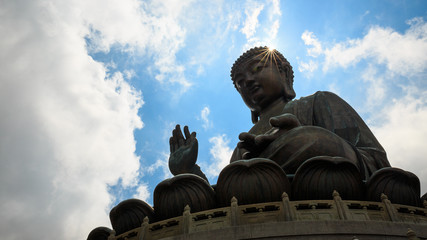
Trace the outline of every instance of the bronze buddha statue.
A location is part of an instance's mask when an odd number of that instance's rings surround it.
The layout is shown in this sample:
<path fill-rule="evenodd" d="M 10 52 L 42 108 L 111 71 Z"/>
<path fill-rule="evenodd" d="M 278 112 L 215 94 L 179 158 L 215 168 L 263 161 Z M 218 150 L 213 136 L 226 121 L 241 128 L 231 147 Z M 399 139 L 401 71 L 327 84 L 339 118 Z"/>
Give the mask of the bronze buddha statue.
<path fill-rule="evenodd" d="M 153 208 L 139 200 L 125 200 L 114 208 L 109 215 L 116 234 L 128 231 L 142 224 L 144 217 L 147 224 L 181 215 L 184 208 L 197 212 L 229 205 L 231 199 L 238 200 L 239 204 L 281 201 L 283 194 L 294 200 L 313 200 L 330 199 L 333 192 L 337 191 L 343 199 L 381 202 L 383 192 L 395 204 L 421 206 L 421 200 L 426 201 L 427 193 L 420 199 L 420 181 L 414 174 L 400 169 L 391 167 L 383 148 L 362 119 L 350 105 L 333 93 L 320 91 L 312 95 L 295 100 L 295 93 L 293 89 L 293 69 L 284 56 L 276 50 L 265 47 L 257 47 L 249 50 L 237 59 L 231 70 L 231 77 L 235 87 L 250 110 L 254 125 L 250 130 L 239 135 L 240 140 L 231 156 L 230 164 L 221 171 L 216 185 L 211 186 L 203 172 L 197 164 L 198 144 L 195 131 L 191 133 L 186 125 L 182 131 L 178 124 L 173 131 L 170 140 L 170 150 L 169 167 L 174 177 L 165 180 L 158 184 L 154 191 Z M 108 231 L 104 229 L 95 229 L 91 236 L 95 239 L 98 235 L 104 238 Z"/>
<path fill-rule="evenodd" d="M 383 148 L 362 119 L 351 106 L 335 94 L 328 92 L 317 92 L 313 95 L 294 100 L 295 94 L 293 87 L 293 69 L 284 56 L 276 50 L 265 47 L 257 47 L 249 50 L 237 59 L 231 70 L 231 78 L 242 99 L 251 111 L 253 126 L 250 130 L 239 135 L 240 141 L 234 151 L 230 161 L 231 164 L 245 159 L 262 158 L 272 160 L 283 169 L 292 185 L 290 198 L 296 200 L 329 198 L 333 190 L 339 190 L 343 198 L 364 199 L 368 196 L 374 200 L 380 201 L 381 192 L 387 193 L 392 200 L 401 199 L 393 196 L 407 195 L 407 199 L 399 200 L 402 204 L 420 205 L 419 180 L 414 174 L 391 167 Z M 191 173 L 207 179 L 196 163 L 198 146 L 195 132 L 190 133 L 186 125 L 183 133 L 177 124 L 170 139 L 171 153 L 168 166 L 173 174 Z M 369 181 L 371 176 L 382 168 L 381 174 L 388 177 L 376 177 L 381 183 Z M 394 181 L 401 181 L 401 187 L 395 189 Z M 370 189 L 371 194 L 365 194 L 365 188 Z"/>

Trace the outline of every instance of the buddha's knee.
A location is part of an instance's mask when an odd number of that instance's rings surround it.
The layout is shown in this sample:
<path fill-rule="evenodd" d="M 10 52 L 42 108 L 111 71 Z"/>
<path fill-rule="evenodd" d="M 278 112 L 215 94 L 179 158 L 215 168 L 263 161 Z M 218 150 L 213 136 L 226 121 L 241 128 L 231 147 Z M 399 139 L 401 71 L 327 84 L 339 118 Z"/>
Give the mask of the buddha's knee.
<path fill-rule="evenodd" d="M 331 199 L 334 190 L 338 191 L 343 199 L 362 199 L 364 192 L 364 184 L 358 168 L 351 160 L 340 157 L 336 157 L 318 156 L 310 159 L 304 162 L 298 169 L 291 184 L 292 192 L 291 197 L 295 200 L 324 199 Z"/>
<path fill-rule="evenodd" d="M 283 193 L 285 192 L 290 193 L 290 183 L 281 167 L 269 159 L 254 158 L 252 159 L 235 161 L 224 168 L 219 175 L 216 188 L 216 192 L 217 202 L 220 207 L 230 206 L 230 200 L 234 197 L 237 199 L 239 204 L 252 204 L 256 203 L 280 201 Z"/>
<path fill-rule="evenodd" d="M 153 202 L 156 221 L 162 220 L 182 215 L 185 207 L 188 205 L 192 212 L 197 212 L 211 209 L 216 207 L 215 198 L 215 193 L 212 187 L 208 183 L 208 182 L 199 176 L 194 174 L 180 174 L 160 182 L 156 187 L 154 191 Z"/>
<path fill-rule="evenodd" d="M 368 180 L 366 186 L 366 200 L 373 201 L 381 201 L 381 194 L 385 194 L 392 203 L 416 206 L 421 206 L 420 189 L 420 182 L 417 176 L 411 172 L 405 171 L 399 168 L 387 167 L 388 168 L 383 168 L 375 172 Z"/>

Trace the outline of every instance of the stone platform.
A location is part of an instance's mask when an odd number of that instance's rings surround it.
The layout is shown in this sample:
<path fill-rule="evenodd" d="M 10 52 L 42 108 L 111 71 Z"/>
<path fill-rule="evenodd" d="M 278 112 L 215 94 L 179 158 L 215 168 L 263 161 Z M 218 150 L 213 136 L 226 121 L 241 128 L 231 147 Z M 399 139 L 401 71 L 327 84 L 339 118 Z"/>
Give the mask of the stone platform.
<path fill-rule="evenodd" d="M 123 240 L 192 239 L 219 239 L 223 240 L 230 239 L 427 239 L 427 202 L 423 208 L 396 204 L 392 204 L 384 194 L 381 202 L 342 200 L 338 193 L 334 191 L 333 200 L 318 200 L 290 201 L 286 193 L 283 194 L 281 202 L 274 202 L 244 205 L 238 205 L 237 200 L 233 198 L 229 207 L 213 209 L 192 214 L 188 205 L 181 216 L 149 224 L 149 218 L 145 218 L 141 227 L 116 236 L 113 230 L 108 240 Z"/>

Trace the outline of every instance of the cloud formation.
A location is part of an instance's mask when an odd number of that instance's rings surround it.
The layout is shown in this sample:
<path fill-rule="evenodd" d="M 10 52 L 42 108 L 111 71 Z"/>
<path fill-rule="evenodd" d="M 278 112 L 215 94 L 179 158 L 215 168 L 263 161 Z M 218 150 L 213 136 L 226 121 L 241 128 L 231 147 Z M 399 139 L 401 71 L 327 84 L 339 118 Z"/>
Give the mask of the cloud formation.
<path fill-rule="evenodd" d="M 251 0 L 245 1 L 245 8 L 244 12 L 246 17 L 240 30 L 244 34 L 246 38 L 247 42 L 244 46 L 243 50 L 246 50 L 252 47 L 257 46 L 269 46 L 274 48 L 275 44 L 277 40 L 277 34 L 280 27 L 280 18 L 281 14 L 280 7 L 280 0 L 275 0 L 267 1 L 263 2 Z M 264 21 L 260 23 L 260 16 L 265 13 L 268 17 L 262 20 Z"/>
<path fill-rule="evenodd" d="M 210 149 L 210 153 L 212 157 L 210 161 L 209 167 L 207 167 L 207 169 L 205 173 L 208 178 L 212 178 L 217 177 L 223 168 L 227 165 L 228 165 L 233 151 L 228 145 L 230 141 L 229 140 L 225 134 L 221 134 L 223 135 L 218 135 L 209 139 L 209 142 L 213 145 Z"/>
<path fill-rule="evenodd" d="M 427 193 L 427 163 L 426 159 L 427 153 L 427 149 L 425 145 L 427 133 L 427 90 L 421 90 L 410 87 L 405 90 L 406 94 L 403 98 L 395 99 L 385 108 L 378 114 L 384 123 L 378 126 L 374 126 L 372 129 L 378 139 L 386 150 L 390 163 L 394 166 L 414 173 L 420 178 L 422 191 L 421 194 Z"/>
<path fill-rule="evenodd" d="M 119 183 L 124 187 L 136 187 L 138 183 L 139 157 L 135 155 L 134 130 L 144 126 L 137 112 L 143 104 L 141 93 L 130 86 L 124 78 L 132 78 L 132 71 L 112 72 L 107 66 L 93 60 L 88 52 L 107 51 L 114 46 L 128 53 L 145 54 L 153 59 L 152 71 L 159 82 L 175 85 L 184 91 L 191 85 L 184 75 L 184 67 L 178 63 L 175 56 L 184 43 L 185 31 L 178 24 L 182 9 L 189 4 L 178 1 L 144 2 L 134 0 L 114 1 L 11 1 L 3 2 L 0 17 L 0 29 L 5 37 L 0 39 L 0 86 L 1 111 L 0 128 L 2 132 L 0 139 L 1 182 L 0 197 L 2 215 L 0 230 L 4 239 L 85 239 L 90 230 L 101 225 L 109 226 L 108 212 L 114 199 L 108 192 L 108 186 Z M 148 199 L 147 190 L 142 183 L 137 192 L 139 197 Z"/>
<path fill-rule="evenodd" d="M 313 32 L 310 32 L 306 30 L 302 35 L 301 38 L 304 42 L 305 45 L 310 46 L 312 47 L 308 48 L 307 49 L 307 55 L 312 57 L 316 57 L 323 53 L 322 47 L 321 44 Z"/>
<path fill-rule="evenodd" d="M 245 35 L 247 39 L 249 39 L 253 37 L 259 24 L 258 15 L 259 17 L 260 12 L 264 9 L 264 5 L 258 2 L 254 1 L 247 1 L 246 3 L 248 6 L 245 10 L 246 19 L 240 31 Z"/>
<path fill-rule="evenodd" d="M 328 71 L 332 68 L 339 67 L 346 68 L 359 62 L 365 59 L 371 60 L 378 64 L 384 64 L 390 72 L 405 76 L 412 76 L 425 71 L 427 68 L 427 55 L 423 53 L 427 52 L 427 23 L 421 18 L 415 18 L 407 21 L 409 28 L 402 34 L 390 28 L 385 28 L 378 26 L 372 26 L 366 35 L 361 39 L 350 39 L 344 42 L 335 44 L 331 47 L 324 47 L 312 32 L 306 31 L 301 35 L 304 42 L 310 48 L 307 48 L 307 55 L 316 58 L 320 56 L 324 57 L 323 67 L 323 71 Z"/>
<path fill-rule="evenodd" d="M 427 25 L 422 18 L 416 18 L 407 21 L 409 28 L 403 35 L 390 28 L 384 28 L 377 26 L 372 27 L 363 39 L 358 39 L 350 40 L 346 42 L 337 44 L 331 48 L 324 51 L 325 57 L 325 64 L 323 68 L 326 72 L 330 68 L 336 66 L 346 67 L 356 63 L 363 59 L 372 58 L 377 62 L 386 66 L 388 70 L 394 73 L 402 75 L 409 76 L 425 71 L 427 67 L 427 56 L 424 54 L 427 49 Z"/>
<path fill-rule="evenodd" d="M 169 170 L 169 153 L 163 152 L 162 152 L 160 158 L 156 160 L 156 162 L 148 166 L 145 170 L 148 173 L 152 175 L 156 170 L 161 169 L 163 176 L 162 178 L 164 179 L 172 177 L 172 175 Z"/>
<path fill-rule="evenodd" d="M 211 127 L 212 127 L 212 123 L 209 119 L 210 110 L 209 107 L 204 107 L 201 112 L 200 115 L 199 119 L 203 122 L 202 126 L 205 130 Z"/>
<path fill-rule="evenodd" d="M 148 187 L 147 183 L 143 183 L 145 184 L 140 184 L 137 189 L 135 195 L 134 193 L 133 198 L 136 198 L 142 200 L 146 202 L 152 202 L 151 199 L 151 194 L 148 188 Z"/>
<path fill-rule="evenodd" d="M 180 49 L 184 47 L 184 43 L 186 35 L 186 31 L 180 24 L 182 16 L 182 12 L 190 3 L 190 1 L 182 1 L 170 0 L 157 2 L 155 1 L 148 1 L 144 2 L 133 0 L 128 0 L 122 3 L 111 0 L 105 1 L 74 1 L 70 8 L 78 13 L 83 19 L 76 19 L 92 31 L 86 36 L 93 44 L 89 46 L 92 51 L 103 51 L 108 52 L 110 48 L 117 45 L 121 46 L 122 50 L 131 53 L 137 53 L 153 59 L 153 64 L 151 71 L 155 78 L 157 80 L 165 86 L 171 85 L 181 92 L 185 92 L 193 84 L 184 76 L 185 66 L 177 62 L 176 55 Z"/>

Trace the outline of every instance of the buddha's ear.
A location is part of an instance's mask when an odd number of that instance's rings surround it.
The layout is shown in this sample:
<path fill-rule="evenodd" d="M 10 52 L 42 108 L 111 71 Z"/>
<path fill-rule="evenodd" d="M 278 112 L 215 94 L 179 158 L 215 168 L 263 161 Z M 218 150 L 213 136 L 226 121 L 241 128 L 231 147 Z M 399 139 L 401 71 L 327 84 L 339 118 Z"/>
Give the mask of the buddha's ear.
<path fill-rule="evenodd" d="M 284 90 L 285 96 L 288 101 L 292 100 L 296 96 L 295 92 L 293 88 L 293 73 L 289 66 L 285 66 L 287 65 L 281 67 L 281 72 L 282 82 L 284 86 Z"/>

